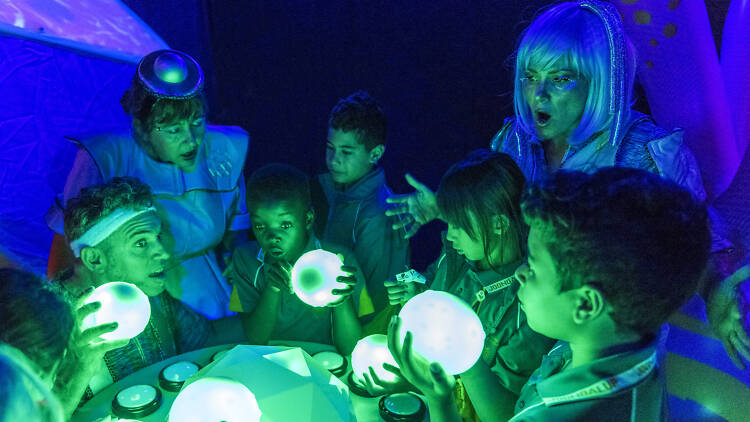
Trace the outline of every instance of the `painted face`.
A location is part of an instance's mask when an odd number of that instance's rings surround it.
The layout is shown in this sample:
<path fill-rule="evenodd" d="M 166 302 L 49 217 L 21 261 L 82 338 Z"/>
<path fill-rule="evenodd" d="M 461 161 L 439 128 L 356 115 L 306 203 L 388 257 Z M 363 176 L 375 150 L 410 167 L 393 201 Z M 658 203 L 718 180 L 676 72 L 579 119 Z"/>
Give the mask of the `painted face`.
<path fill-rule="evenodd" d="M 196 168 L 198 152 L 205 135 L 206 124 L 205 116 L 200 115 L 190 119 L 164 123 L 158 121 L 150 133 L 149 141 L 151 149 L 150 153 L 156 160 L 167 163 L 171 163 L 185 172 L 193 172 Z"/>
<path fill-rule="evenodd" d="M 297 260 L 304 250 L 307 243 L 312 222 L 312 212 L 291 201 L 279 201 L 281 202 L 263 203 L 258 205 L 251 212 L 252 229 L 259 244 L 267 254 L 279 260 L 284 260 L 292 264 Z"/>
<path fill-rule="evenodd" d="M 463 255 L 468 259 L 474 261 L 481 261 L 485 259 L 485 251 L 483 243 L 480 239 L 472 239 L 465 230 L 449 223 L 446 235 L 447 240 L 451 242 L 452 246 L 459 254 Z M 475 220 L 471 218 L 473 222 Z"/>
<path fill-rule="evenodd" d="M 529 327 L 541 334 L 556 339 L 567 340 L 571 329 L 574 329 L 572 320 L 574 301 L 570 292 L 560 292 L 560 281 L 556 266 L 543 239 L 543 234 L 538 227 L 531 226 L 528 238 L 528 262 L 519 266 L 515 275 L 520 285 L 517 295 L 526 314 Z"/>
<path fill-rule="evenodd" d="M 359 142 L 354 131 L 346 132 L 330 128 L 328 134 L 328 138 L 326 146 L 326 161 L 327 167 L 331 174 L 334 182 L 346 185 L 352 184 L 360 179 L 372 169 L 373 165 L 370 159 L 370 155 L 363 143 Z"/>
<path fill-rule="evenodd" d="M 159 295 L 164 289 L 164 272 L 166 263 L 170 255 L 164 248 L 161 241 L 162 222 L 155 212 L 148 212 L 139 215 L 126 222 L 108 237 L 103 243 L 105 259 L 104 278 L 103 282 L 122 281 L 133 283 L 149 296 Z"/>
<path fill-rule="evenodd" d="M 537 136 L 544 140 L 550 140 L 567 141 L 574 130 L 578 127 L 585 107 L 588 94 L 588 81 L 577 73 L 565 60 L 561 59 L 545 69 L 536 69 L 532 66 L 526 69 L 521 81 L 524 98 L 529 106 L 533 117 Z"/>

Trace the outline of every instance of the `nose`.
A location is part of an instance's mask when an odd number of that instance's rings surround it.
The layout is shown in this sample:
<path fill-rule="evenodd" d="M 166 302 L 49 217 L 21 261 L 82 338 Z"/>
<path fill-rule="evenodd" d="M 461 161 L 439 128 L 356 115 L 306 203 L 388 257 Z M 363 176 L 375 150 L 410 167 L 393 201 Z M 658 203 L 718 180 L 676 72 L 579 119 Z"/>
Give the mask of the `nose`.
<path fill-rule="evenodd" d="M 545 99 L 549 96 L 547 80 L 546 79 L 538 82 L 535 91 L 535 98 L 538 99 Z"/>
<path fill-rule="evenodd" d="M 449 226 L 446 232 L 446 239 L 451 242 L 455 242 L 456 238 L 455 234 L 455 230 L 450 227 Z"/>
<path fill-rule="evenodd" d="M 189 130 L 184 132 L 186 135 L 184 139 L 183 138 L 183 142 L 188 143 L 191 148 L 199 143 L 196 135 L 193 130 Z"/>
<path fill-rule="evenodd" d="M 281 238 L 277 230 L 266 230 L 265 237 L 266 240 L 270 242 L 276 243 L 280 242 Z"/>
<path fill-rule="evenodd" d="M 526 274 L 529 268 L 527 263 L 522 263 L 515 271 L 514 276 L 521 286 L 523 286 L 526 282 Z"/>
<path fill-rule="evenodd" d="M 161 242 L 157 242 L 157 243 L 154 248 L 153 255 L 154 253 L 154 259 L 162 261 L 165 261 L 169 259 L 171 255 L 166 250 Z"/>

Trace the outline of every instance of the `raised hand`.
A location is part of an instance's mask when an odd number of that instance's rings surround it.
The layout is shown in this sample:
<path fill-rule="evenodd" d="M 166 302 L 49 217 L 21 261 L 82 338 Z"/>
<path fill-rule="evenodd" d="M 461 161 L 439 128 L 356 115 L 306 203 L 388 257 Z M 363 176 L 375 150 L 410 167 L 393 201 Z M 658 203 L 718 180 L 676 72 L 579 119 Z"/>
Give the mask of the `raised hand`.
<path fill-rule="evenodd" d="M 387 202 L 395 205 L 386 211 L 386 216 L 398 216 L 398 221 L 392 225 L 393 230 L 399 230 L 403 228 L 405 231 L 405 238 L 409 238 L 416 234 L 421 226 L 439 217 L 439 211 L 437 207 L 436 196 L 427 186 L 423 184 L 407 173 L 405 177 L 407 182 L 416 190 L 412 194 L 395 195 L 387 199 Z"/>
<path fill-rule="evenodd" d="M 390 305 L 396 305 L 403 304 L 416 295 L 416 284 L 413 282 L 405 283 L 390 279 L 384 282 L 388 299 Z"/>
<path fill-rule="evenodd" d="M 750 340 L 745 320 L 748 310 L 748 304 L 738 289 L 740 284 L 750 278 L 750 265 L 745 265 L 736 271 L 722 282 L 706 303 L 706 310 L 709 323 L 714 333 L 722 342 L 730 358 L 737 367 L 741 369 L 746 368 L 740 356 L 750 362 Z"/>
<path fill-rule="evenodd" d="M 277 292 L 282 292 L 288 294 L 294 294 L 291 282 L 291 275 L 292 265 L 285 261 L 276 261 L 267 265 L 269 265 L 266 275 L 268 282 L 268 288 L 270 288 Z"/>

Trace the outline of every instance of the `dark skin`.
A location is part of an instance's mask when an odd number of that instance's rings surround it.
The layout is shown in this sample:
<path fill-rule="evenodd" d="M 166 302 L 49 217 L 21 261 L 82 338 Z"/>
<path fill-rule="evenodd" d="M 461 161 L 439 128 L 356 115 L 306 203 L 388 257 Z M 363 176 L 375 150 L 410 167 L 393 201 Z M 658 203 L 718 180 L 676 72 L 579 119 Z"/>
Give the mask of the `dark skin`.
<path fill-rule="evenodd" d="M 277 322 L 282 296 L 294 295 L 291 283 L 291 273 L 292 265 L 285 261 L 273 261 L 270 265 L 266 273 L 268 284 L 261 295 L 260 300 L 254 311 L 242 315 L 243 327 L 250 343 L 255 344 L 267 344 L 269 340 Z M 361 334 L 361 327 L 357 318 L 351 295 L 357 283 L 355 274 L 356 268 L 344 265 L 340 268 L 347 275 L 337 277 L 337 281 L 348 286 L 341 289 L 335 289 L 331 292 L 342 297 L 327 306 L 333 308 L 333 342 L 338 351 L 345 355 L 351 353 Z"/>

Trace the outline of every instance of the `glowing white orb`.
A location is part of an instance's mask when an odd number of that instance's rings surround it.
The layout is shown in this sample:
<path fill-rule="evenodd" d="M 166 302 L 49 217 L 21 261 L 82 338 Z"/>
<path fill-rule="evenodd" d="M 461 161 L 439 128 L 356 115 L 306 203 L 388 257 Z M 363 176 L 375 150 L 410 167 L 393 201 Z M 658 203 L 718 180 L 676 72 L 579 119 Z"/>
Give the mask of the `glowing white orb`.
<path fill-rule="evenodd" d="M 446 292 L 429 290 L 415 296 L 405 304 L 399 314 L 402 321 L 400 336 L 403 341 L 407 331 L 411 331 L 413 338 L 413 350 L 417 352 L 430 362 L 437 361 L 448 374 L 459 374 L 471 368 L 480 356 L 484 345 L 485 335 L 481 322 L 476 314 L 463 300 Z"/>
<path fill-rule="evenodd" d="M 291 274 L 292 287 L 299 299 L 308 304 L 315 307 L 321 307 L 325 306 L 341 298 L 333 294 L 331 290 L 344 288 L 348 285 L 336 281 L 336 277 L 346 275 L 340 268 L 343 264 L 341 259 L 336 254 L 320 249 L 316 249 L 303 254 L 294 265 Z"/>
<path fill-rule="evenodd" d="M 370 374 L 368 368 L 372 367 L 375 373 L 380 380 L 391 382 L 395 381 L 395 374 L 384 369 L 382 364 L 387 363 L 393 366 L 398 367 L 387 346 L 387 336 L 382 334 L 373 334 L 358 341 L 352 353 L 351 359 L 352 369 L 355 375 L 363 380 L 363 374 Z"/>
<path fill-rule="evenodd" d="M 82 325 L 83 330 L 95 326 L 114 322 L 118 322 L 118 328 L 112 332 L 106 333 L 100 336 L 104 340 L 109 340 L 129 339 L 136 336 L 144 330 L 150 318 L 151 310 L 148 298 L 139 288 L 132 284 L 123 282 L 110 282 L 97 287 L 91 295 L 84 302 L 89 303 L 97 301 L 101 303 L 100 309 L 84 318 Z"/>
<path fill-rule="evenodd" d="M 214 422 L 218 421 L 235 422 L 256 422 L 260 420 L 261 413 L 254 395 L 245 385 L 232 379 L 223 377 L 204 377 L 188 385 L 181 390 L 172 405 L 169 415 L 169 422 Z"/>

